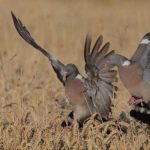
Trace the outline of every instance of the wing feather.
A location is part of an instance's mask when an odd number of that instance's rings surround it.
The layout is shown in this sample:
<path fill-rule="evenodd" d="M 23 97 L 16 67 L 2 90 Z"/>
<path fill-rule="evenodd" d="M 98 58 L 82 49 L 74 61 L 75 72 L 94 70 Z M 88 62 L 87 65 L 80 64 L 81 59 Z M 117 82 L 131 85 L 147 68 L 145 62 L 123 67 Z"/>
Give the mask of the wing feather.
<path fill-rule="evenodd" d="M 91 57 L 92 61 L 93 63 L 95 60 L 95 58 L 101 45 L 102 45 L 103 40 L 103 36 L 101 35 L 100 35 L 97 40 L 93 48 L 92 53 L 92 59 Z"/>
<path fill-rule="evenodd" d="M 27 29 L 22 23 L 20 19 L 17 19 L 13 12 L 11 12 L 11 13 L 15 27 L 20 36 L 28 43 L 38 50 L 44 55 L 48 58 L 51 63 L 54 70 L 57 75 L 57 76 L 62 83 L 64 84 L 63 77 L 65 70 L 65 65 L 58 60 L 44 49 L 35 42 L 35 41 L 28 30 Z"/>
<path fill-rule="evenodd" d="M 131 58 L 132 61 L 135 62 L 139 62 L 143 59 L 144 59 L 145 56 L 142 55 L 147 51 L 149 51 L 150 47 L 149 49 L 150 43 L 150 42 L 148 42 L 150 39 L 150 32 L 146 34 L 145 34 L 139 44 L 136 51 L 135 52 Z"/>
<path fill-rule="evenodd" d="M 91 35 L 88 33 L 86 37 L 86 40 L 84 50 L 84 57 L 86 64 L 88 61 L 90 53 L 91 41 Z"/>
<path fill-rule="evenodd" d="M 114 85 L 113 84 L 114 81 L 116 81 L 116 71 L 112 70 L 113 66 L 109 65 L 107 62 L 108 56 L 114 54 L 114 50 L 109 52 L 110 43 L 108 42 L 100 49 L 101 44 L 102 46 L 102 36 L 100 35 L 97 40 L 92 50 L 88 49 L 88 54 L 87 56 L 87 51 L 85 48 L 85 54 L 86 52 L 85 59 L 85 68 L 87 75 L 87 88 L 89 92 L 87 93 L 90 98 L 91 96 L 92 101 L 96 104 L 96 109 L 102 118 L 108 118 L 109 114 L 111 111 L 111 99 L 113 95 L 115 89 L 116 89 Z M 87 39 L 85 42 L 85 45 L 87 45 Z M 91 42 L 91 37 L 90 40 Z M 91 92 L 94 91 L 96 92 Z"/>
<path fill-rule="evenodd" d="M 108 51 L 110 46 L 110 43 L 108 41 L 97 54 L 97 60 L 101 60 L 101 58 L 103 58 Z"/>
<path fill-rule="evenodd" d="M 141 68 L 142 68 L 144 72 L 143 73 L 143 78 L 150 86 L 150 32 L 145 35 L 144 36 L 141 41 L 136 51 L 132 57 L 131 60 L 134 62 L 138 63 Z"/>

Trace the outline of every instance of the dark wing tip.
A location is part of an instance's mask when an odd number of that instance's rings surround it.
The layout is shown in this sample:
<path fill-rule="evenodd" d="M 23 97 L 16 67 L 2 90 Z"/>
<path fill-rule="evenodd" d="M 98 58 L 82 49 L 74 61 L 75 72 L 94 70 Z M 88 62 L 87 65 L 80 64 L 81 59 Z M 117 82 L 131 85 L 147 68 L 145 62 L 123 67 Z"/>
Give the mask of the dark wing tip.
<path fill-rule="evenodd" d="M 86 39 L 91 39 L 91 33 L 89 31 L 86 36 Z"/>
<path fill-rule="evenodd" d="M 87 45 L 91 40 L 91 33 L 89 31 L 86 36 L 85 45 L 85 49 Z"/>
<path fill-rule="evenodd" d="M 104 57 L 106 58 L 110 57 L 110 56 L 115 54 L 115 50 L 111 50 L 111 51 L 107 53 Z"/>
<path fill-rule="evenodd" d="M 11 13 L 12 17 L 15 16 L 12 10 Z"/>
<path fill-rule="evenodd" d="M 49 53 L 36 43 L 32 36 L 31 36 L 29 31 L 28 30 L 23 24 L 19 18 L 16 18 L 16 17 L 12 11 L 11 12 L 11 13 L 13 20 L 14 25 L 16 29 L 19 34 L 24 40 L 35 48 L 39 50 L 47 57 L 48 57 L 48 58 L 50 61 L 52 57 Z"/>
<path fill-rule="evenodd" d="M 11 13 L 13 20 L 14 24 L 17 30 L 17 24 L 18 26 L 20 21 L 21 25 L 22 25 L 22 24 L 20 20 L 16 18 L 15 14 L 11 11 Z"/>
<path fill-rule="evenodd" d="M 100 34 L 96 41 L 92 51 L 92 55 L 93 53 L 95 55 L 99 49 L 102 44 L 103 40 L 103 36 L 101 35 Z"/>
<path fill-rule="evenodd" d="M 108 50 L 110 47 L 110 42 L 108 42 L 103 46 L 106 47 Z"/>
<path fill-rule="evenodd" d="M 149 32 L 145 34 L 143 38 L 148 37 L 150 37 L 150 32 Z"/>
<path fill-rule="evenodd" d="M 34 40 L 31 36 L 28 30 L 27 29 L 23 24 L 20 19 L 16 17 L 14 13 L 11 11 L 11 13 L 14 25 L 17 31 L 23 39 L 29 43 L 30 44 L 34 44 L 35 41 Z"/>
<path fill-rule="evenodd" d="M 91 35 L 89 31 L 86 36 L 85 45 L 85 50 L 90 49 L 91 43 Z"/>
<path fill-rule="evenodd" d="M 14 25 L 17 21 L 17 19 L 13 12 L 11 10 L 11 14 L 13 19 Z"/>
<path fill-rule="evenodd" d="M 54 59 L 54 57 L 40 46 L 38 45 L 32 37 L 27 29 L 23 24 L 19 18 L 16 18 L 16 17 L 12 11 L 11 10 L 11 14 L 13 19 L 14 25 L 17 31 L 23 39 L 35 48 L 42 52 L 51 62 L 55 72 L 56 72 L 57 76 L 62 83 L 64 84 L 63 78 L 63 74 L 65 69 L 63 68 L 65 67 L 63 63 L 62 63 L 56 59 Z"/>
<path fill-rule="evenodd" d="M 86 64 L 88 61 L 88 56 L 90 52 L 91 42 L 91 34 L 88 32 L 86 36 L 85 44 L 84 51 L 84 57 Z"/>

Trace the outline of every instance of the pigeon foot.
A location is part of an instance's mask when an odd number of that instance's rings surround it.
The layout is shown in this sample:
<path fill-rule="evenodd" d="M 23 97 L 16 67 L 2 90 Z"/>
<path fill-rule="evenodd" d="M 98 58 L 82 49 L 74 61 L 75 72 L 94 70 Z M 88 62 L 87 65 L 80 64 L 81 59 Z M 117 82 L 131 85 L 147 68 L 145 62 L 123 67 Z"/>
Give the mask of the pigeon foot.
<path fill-rule="evenodd" d="M 132 96 L 129 100 L 129 102 L 128 100 L 129 105 L 136 105 L 141 104 L 142 107 L 143 105 L 144 100 L 141 98 L 136 98 Z"/>

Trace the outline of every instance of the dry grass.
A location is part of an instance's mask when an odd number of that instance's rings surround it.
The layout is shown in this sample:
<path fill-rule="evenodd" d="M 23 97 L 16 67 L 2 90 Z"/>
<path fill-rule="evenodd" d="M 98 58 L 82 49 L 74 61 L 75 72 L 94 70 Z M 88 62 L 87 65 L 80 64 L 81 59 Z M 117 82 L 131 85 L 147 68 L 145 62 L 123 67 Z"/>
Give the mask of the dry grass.
<path fill-rule="evenodd" d="M 42 45 L 65 63 L 71 62 L 76 64 L 84 75 L 84 69 L 83 50 L 84 40 L 87 32 L 91 32 L 94 40 L 100 33 L 104 35 L 105 41 L 111 41 L 111 49 L 116 49 L 118 53 L 123 54 L 130 57 L 134 52 L 140 39 L 146 32 L 150 31 L 150 22 L 149 1 L 138 1 L 134 0 L 128 1 L 111 0 L 107 1 L 99 0 L 88 1 L 82 0 L 83 1 L 64 0 L 60 1 L 56 0 L 47 0 L 43 1 L 37 0 L 26 0 L 22 1 L 18 0 L 0 0 L 1 3 L 0 8 L 0 43 L 1 47 L 0 52 L 0 149 L 50 149 L 117 149 L 122 150 L 130 149 L 134 150 L 141 149 L 150 149 L 150 139 L 146 125 L 136 122 L 132 120 L 128 123 L 118 122 L 117 119 L 121 111 L 128 113 L 130 109 L 127 103 L 129 98 L 129 94 L 119 81 L 118 85 L 119 87 L 118 97 L 113 101 L 114 105 L 113 110 L 113 119 L 105 123 L 99 124 L 92 116 L 80 132 L 75 124 L 73 131 L 68 132 L 60 127 L 60 124 L 70 110 L 69 106 L 64 109 L 60 107 L 59 102 L 65 98 L 62 86 L 57 79 L 47 60 L 42 55 L 27 44 L 19 37 L 13 25 L 10 13 L 11 9 L 26 24 L 33 35 L 36 39 Z M 127 130 L 126 134 L 123 130 Z"/>

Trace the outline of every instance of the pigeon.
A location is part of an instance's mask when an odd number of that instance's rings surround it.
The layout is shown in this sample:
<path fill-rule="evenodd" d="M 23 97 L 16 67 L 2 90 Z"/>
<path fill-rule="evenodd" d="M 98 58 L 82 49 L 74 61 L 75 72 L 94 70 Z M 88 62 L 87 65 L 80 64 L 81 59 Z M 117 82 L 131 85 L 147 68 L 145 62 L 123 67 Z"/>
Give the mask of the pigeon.
<path fill-rule="evenodd" d="M 138 47 L 136 51 L 131 58 L 131 59 L 126 58 L 126 57 L 119 54 L 115 54 L 110 56 L 108 60 L 108 63 L 112 65 L 117 66 L 120 78 L 124 85 L 127 89 L 131 95 L 129 102 L 130 105 L 137 106 L 140 104 L 142 106 L 146 104 L 150 109 L 150 33 L 146 33 L 140 42 Z"/>
<path fill-rule="evenodd" d="M 114 54 L 115 50 L 109 51 L 110 43 L 108 42 L 101 48 L 100 48 L 103 42 L 103 37 L 101 34 L 98 38 L 92 50 L 91 49 L 91 35 L 88 33 L 86 37 L 84 50 L 84 54 L 86 77 L 82 76 L 79 71 L 76 65 L 70 63 L 66 65 L 64 64 L 50 53 L 39 45 L 37 43 L 33 38 L 27 29 L 17 17 L 11 12 L 15 28 L 22 38 L 45 56 L 47 57 L 50 62 L 52 67 L 58 78 L 63 85 L 65 90 L 65 94 L 68 100 L 72 107 L 76 120 L 81 123 L 83 122 L 93 114 L 95 113 L 98 114 L 100 120 L 106 120 L 110 118 L 111 113 L 112 99 L 117 88 L 114 84 L 116 78 L 117 72 L 113 69 L 113 65 L 108 64 L 107 61 L 108 57 Z"/>

